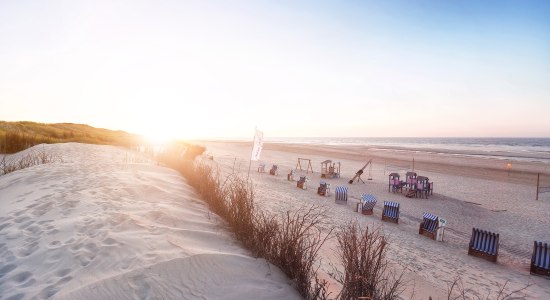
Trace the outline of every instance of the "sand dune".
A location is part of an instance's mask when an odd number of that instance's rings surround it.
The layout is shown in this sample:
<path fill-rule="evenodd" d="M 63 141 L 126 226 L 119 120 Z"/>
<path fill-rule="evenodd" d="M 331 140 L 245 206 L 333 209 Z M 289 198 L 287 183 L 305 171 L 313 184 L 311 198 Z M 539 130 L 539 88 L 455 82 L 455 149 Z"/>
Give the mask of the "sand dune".
<path fill-rule="evenodd" d="M 235 243 L 218 218 L 210 212 L 177 172 L 159 166 L 146 158 L 120 148 L 71 143 L 37 146 L 61 158 L 58 162 L 30 167 L 0 177 L 0 299 L 240 299 L 294 299 L 300 297 L 277 268 L 269 265 L 264 260 L 251 258 L 248 252 Z"/>

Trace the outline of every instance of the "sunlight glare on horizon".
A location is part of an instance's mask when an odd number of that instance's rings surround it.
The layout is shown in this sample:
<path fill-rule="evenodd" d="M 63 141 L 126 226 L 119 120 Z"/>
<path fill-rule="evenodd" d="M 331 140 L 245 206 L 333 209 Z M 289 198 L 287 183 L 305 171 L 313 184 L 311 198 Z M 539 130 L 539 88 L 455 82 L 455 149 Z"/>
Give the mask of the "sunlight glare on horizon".
<path fill-rule="evenodd" d="M 342 1 L 331 3 L 282 1 L 262 3 L 255 1 L 167 1 L 120 1 L 0 2 L 0 108 L 0 120 L 25 120 L 41 122 L 73 122 L 143 134 L 154 139 L 251 136 L 255 126 L 274 136 L 550 136 L 550 119 L 546 115 L 550 108 L 550 3 L 542 1 L 515 2 L 505 1 L 426 2 L 422 1 Z"/>

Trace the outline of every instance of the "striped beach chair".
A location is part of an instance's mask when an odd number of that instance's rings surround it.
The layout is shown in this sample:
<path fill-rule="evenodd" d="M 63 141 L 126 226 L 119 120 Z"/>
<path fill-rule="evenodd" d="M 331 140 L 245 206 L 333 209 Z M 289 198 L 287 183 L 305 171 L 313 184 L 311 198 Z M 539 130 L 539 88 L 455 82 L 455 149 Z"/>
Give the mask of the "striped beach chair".
<path fill-rule="evenodd" d="M 307 180 L 306 176 L 300 176 L 300 178 L 297 182 L 297 187 L 306 190 L 304 189 L 308 189 L 307 188 L 306 182 Z"/>
<path fill-rule="evenodd" d="M 347 194 L 348 188 L 344 186 L 337 186 L 335 189 L 335 202 L 338 204 L 347 204 L 347 200 L 348 196 Z"/>
<path fill-rule="evenodd" d="M 419 234 L 426 236 L 434 240 L 436 240 L 436 235 L 439 223 L 439 217 L 429 213 L 424 213 L 423 216 L 423 220 L 420 225 L 419 228 Z"/>
<path fill-rule="evenodd" d="M 382 221 L 392 222 L 398 224 L 399 216 L 399 210 L 400 204 L 396 202 L 384 201 L 384 206 L 382 216 Z"/>
<path fill-rule="evenodd" d="M 499 234 L 497 234 L 475 228 L 472 228 L 472 234 L 471 239 L 469 245 L 468 254 L 473 256 L 480 257 L 492 262 L 496 262 L 497 260 L 499 244 Z"/>
<path fill-rule="evenodd" d="M 321 180 L 320 185 L 318 188 L 317 194 L 323 196 L 327 196 L 328 194 L 328 186 L 329 186 L 326 182 L 322 181 Z"/>
<path fill-rule="evenodd" d="M 376 197 L 370 194 L 362 194 L 361 199 L 362 207 L 362 211 L 361 211 L 363 215 L 372 215 L 373 213 L 373 209 L 377 201 Z"/>
<path fill-rule="evenodd" d="M 277 165 L 273 165 L 269 172 L 271 176 L 272 175 L 277 175 L 278 173 L 278 167 Z"/>
<path fill-rule="evenodd" d="M 534 241 L 534 245 L 531 263 L 530 269 L 530 273 L 533 274 L 546 276 L 550 276 L 550 244 Z"/>
<path fill-rule="evenodd" d="M 294 177 L 296 172 L 294 171 L 296 170 L 291 169 L 289 174 L 287 174 L 287 180 L 290 181 L 294 181 Z"/>
<path fill-rule="evenodd" d="M 260 173 L 264 173 L 265 171 L 265 163 L 264 165 L 263 163 L 259 165 L 258 168 L 258 172 Z"/>

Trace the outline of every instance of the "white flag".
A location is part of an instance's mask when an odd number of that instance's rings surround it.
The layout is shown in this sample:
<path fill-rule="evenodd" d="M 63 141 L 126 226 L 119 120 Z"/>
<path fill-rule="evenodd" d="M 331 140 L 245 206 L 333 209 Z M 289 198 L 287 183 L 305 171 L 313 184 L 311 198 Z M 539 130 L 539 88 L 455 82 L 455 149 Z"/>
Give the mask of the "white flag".
<path fill-rule="evenodd" d="M 260 159 L 260 155 L 262 150 L 263 144 L 263 132 L 256 130 L 255 136 L 254 139 L 254 143 L 251 158 L 252 161 L 257 161 Z"/>

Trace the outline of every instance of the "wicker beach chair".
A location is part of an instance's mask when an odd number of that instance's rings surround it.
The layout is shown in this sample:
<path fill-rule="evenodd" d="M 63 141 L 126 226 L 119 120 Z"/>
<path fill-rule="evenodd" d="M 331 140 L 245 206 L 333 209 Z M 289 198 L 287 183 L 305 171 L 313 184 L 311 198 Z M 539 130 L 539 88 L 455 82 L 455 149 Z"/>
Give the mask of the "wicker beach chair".
<path fill-rule="evenodd" d="M 300 176 L 300 178 L 297 182 L 297 187 L 306 190 L 304 189 L 308 189 L 307 188 L 306 182 L 307 180 L 306 176 Z"/>
<path fill-rule="evenodd" d="M 363 215 L 372 215 L 373 213 L 373 209 L 376 204 L 377 200 L 376 197 L 370 194 L 362 194 L 361 199 L 362 205 L 362 209 L 361 211 Z"/>
<path fill-rule="evenodd" d="M 326 196 L 327 192 L 327 183 L 323 181 L 321 181 L 320 184 L 319 188 L 318 186 L 317 194 L 322 196 Z"/>
<path fill-rule="evenodd" d="M 263 163 L 259 165 L 258 168 L 258 172 L 260 173 L 264 173 L 265 171 L 265 163 L 264 165 Z"/>
<path fill-rule="evenodd" d="M 384 206 L 382 214 L 382 221 L 392 222 L 398 224 L 399 216 L 399 210 L 400 204 L 396 202 L 384 201 Z"/>
<path fill-rule="evenodd" d="M 278 175 L 278 166 L 274 164 L 270 170 L 270 172 L 269 170 L 270 175 Z"/>
<path fill-rule="evenodd" d="M 530 273 L 533 274 L 546 276 L 550 276 L 550 244 L 534 241 L 534 246 L 533 251 L 530 268 Z"/>
<path fill-rule="evenodd" d="M 294 169 L 291 169 L 289 174 L 287 174 L 287 180 L 290 181 L 294 181 L 295 171 Z"/>
<path fill-rule="evenodd" d="M 492 262 L 496 262 L 497 260 L 499 245 L 499 234 L 497 234 L 475 228 L 472 228 L 472 234 L 471 239 L 469 245 L 468 254 L 473 256 L 480 257 Z"/>
<path fill-rule="evenodd" d="M 423 216 L 423 220 L 420 225 L 419 228 L 419 234 L 426 236 L 434 240 L 436 240 L 437 233 L 439 222 L 439 217 L 431 214 L 429 213 L 424 213 Z"/>
<path fill-rule="evenodd" d="M 317 189 L 317 194 L 321 195 L 322 196 L 329 196 L 330 194 L 330 183 L 327 183 L 323 181 L 322 180 L 320 184 L 319 182 L 319 186 Z"/>
<path fill-rule="evenodd" d="M 335 189 L 335 202 L 338 204 L 347 204 L 348 194 L 347 195 L 348 188 L 344 186 L 337 186 Z"/>

